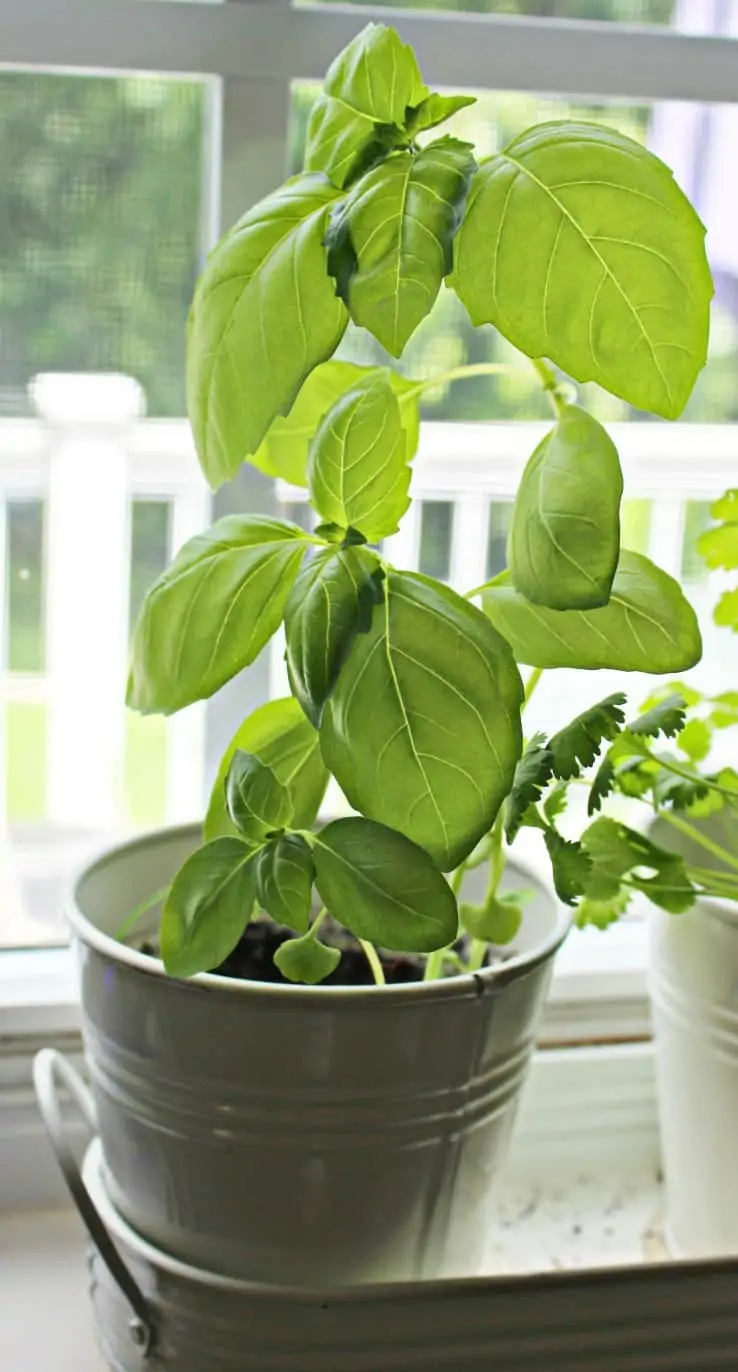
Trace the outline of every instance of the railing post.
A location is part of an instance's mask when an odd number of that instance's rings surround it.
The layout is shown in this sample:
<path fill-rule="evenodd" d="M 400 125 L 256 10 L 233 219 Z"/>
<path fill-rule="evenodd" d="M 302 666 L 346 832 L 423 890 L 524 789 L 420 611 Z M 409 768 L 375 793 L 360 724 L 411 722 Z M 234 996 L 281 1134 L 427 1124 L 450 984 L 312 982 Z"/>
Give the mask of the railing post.
<path fill-rule="evenodd" d="M 50 706 L 48 757 L 48 820 L 65 828 L 112 830 L 118 819 L 124 748 L 124 700 L 128 639 L 129 544 L 129 499 L 127 473 L 127 432 L 143 410 L 143 394 L 135 380 L 121 375 L 75 375 L 47 374 L 33 382 L 33 400 L 51 430 L 47 538 L 47 641 Z"/>

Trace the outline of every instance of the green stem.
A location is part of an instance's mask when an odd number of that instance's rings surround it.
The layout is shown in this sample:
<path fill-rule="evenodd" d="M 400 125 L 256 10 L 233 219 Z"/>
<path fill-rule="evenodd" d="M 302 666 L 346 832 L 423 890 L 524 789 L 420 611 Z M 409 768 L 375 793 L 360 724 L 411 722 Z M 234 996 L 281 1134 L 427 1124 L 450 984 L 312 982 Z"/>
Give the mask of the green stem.
<path fill-rule="evenodd" d="M 384 986 L 386 981 L 380 958 L 374 946 L 369 942 L 362 939 L 358 939 L 369 964 L 373 974 L 374 980 L 377 986 Z"/>
<path fill-rule="evenodd" d="M 147 911 L 165 899 L 169 891 L 169 887 L 159 890 L 147 897 L 137 905 L 133 911 L 128 915 L 114 935 L 115 939 L 122 942 L 128 935 Z"/>
<path fill-rule="evenodd" d="M 427 982 L 437 979 L 440 975 L 443 965 L 443 961 L 445 950 L 441 949 L 432 952 L 427 956 L 423 979 L 426 983 Z"/>
<path fill-rule="evenodd" d="M 513 373 L 522 374 L 524 369 L 511 364 L 491 363 L 479 363 L 460 366 L 435 375 L 420 381 L 403 392 L 401 400 L 412 397 L 423 392 L 445 384 L 481 376 Z"/>
<path fill-rule="evenodd" d="M 503 848 L 503 812 L 501 807 L 491 831 L 490 873 L 485 898 L 485 905 L 489 906 L 495 899 L 505 866 L 505 858 Z M 487 950 L 488 944 L 486 940 L 472 939 L 470 953 L 467 966 L 470 972 L 478 971 L 483 965 Z"/>
<path fill-rule="evenodd" d="M 544 669 L 536 666 L 531 672 L 525 685 L 523 706 L 527 705 L 541 679 Z"/>
<path fill-rule="evenodd" d="M 733 868 L 738 872 L 738 860 L 726 849 L 712 840 L 686 821 L 666 810 L 658 810 L 659 816 L 690 839 L 720 860 L 723 864 Z"/>
<path fill-rule="evenodd" d="M 561 396 L 558 382 L 553 371 L 546 362 L 541 359 L 531 359 L 532 366 L 538 375 L 554 412 L 557 417 L 561 414 L 565 403 Z"/>
<path fill-rule="evenodd" d="M 329 912 L 325 906 L 323 906 L 310 927 L 309 934 L 314 937 L 316 936 L 321 926 L 327 917 Z"/>

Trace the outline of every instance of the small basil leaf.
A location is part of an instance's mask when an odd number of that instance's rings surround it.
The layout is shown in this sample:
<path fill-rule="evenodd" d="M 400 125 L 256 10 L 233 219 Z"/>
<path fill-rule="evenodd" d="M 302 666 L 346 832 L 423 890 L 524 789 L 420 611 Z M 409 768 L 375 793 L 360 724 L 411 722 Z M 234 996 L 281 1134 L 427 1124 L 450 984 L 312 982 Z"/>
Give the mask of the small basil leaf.
<path fill-rule="evenodd" d="M 191 855 L 174 878 L 163 908 L 160 933 L 161 953 L 167 973 L 176 977 L 186 977 L 217 968 L 236 946 L 251 916 L 255 898 L 254 848 L 234 838 L 220 838 L 206 844 Z"/>
<path fill-rule="evenodd" d="M 459 908 L 461 923 L 465 930 L 472 938 L 500 946 L 511 942 L 519 931 L 523 918 L 523 912 L 518 899 L 502 897 L 480 905 L 463 903 Z"/>
<path fill-rule="evenodd" d="M 284 829 L 293 819 L 294 807 L 289 790 L 277 778 L 272 769 L 255 756 L 238 750 L 234 755 L 229 766 L 226 781 L 226 803 L 230 818 L 241 834 L 252 843 L 262 844 L 268 834 Z"/>
<path fill-rule="evenodd" d="M 375 542 L 397 531 L 399 521 L 409 506 L 410 468 L 407 461 L 407 443 L 401 420 L 400 405 L 387 368 L 369 372 L 365 380 L 340 398 L 324 417 L 311 444 L 308 467 L 308 481 L 312 502 L 324 520 L 347 529 L 351 527 L 360 531 L 368 541 Z"/>
<path fill-rule="evenodd" d="M 257 709 L 240 725 L 224 754 L 212 791 L 204 826 L 204 836 L 207 841 L 225 834 L 234 835 L 238 833 L 228 814 L 225 796 L 225 781 L 232 758 L 238 750 L 253 754 L 270 767 L 277 779 L 288 788 L 294 807 L 293 823 L 295 828 L 308 829 L 312 827 L 324 796 L 328 780 L 328 773 L 321 756 L 318 735 L 294 698 L 288 697 L 268 702 Z"/>
<path fill-rule="evenodd" d="M 256 862 L 257 897 L 261 905 L 274 921 L 302 933 L 308 932 L 314 870 L 311 849 L 299 834 L 285 834 L 267 844 L 257 855 Z"/>
<path fill-rule="evenodd" d="M 617 450 L 605 429 L 580 406 L 566 405 L 554 429 L 540 443 L 527 463 L 515 499 L 507 545 L 510 576 L 514 587 L 531 602 L 557 610 L 599 608 L 608 603 L 621 545 L 619 512 L 623 481 Z"/>
<path fill-rule="evenodd" d="M 398 358 L 412 334 L 431 309 L 452 263 L 452 241 L 462 219 L 471 178 L 476 166 L 471 145 L 445 137 L 418 152 L 398 152 L 369 171 L 355 186 L 330 219 L 325 240 L 328 251 L 328 269 L 336 280 L 338 293 L 347 305 L 355 323 L 368 329 L 389 353 Z"/>
<path fill-rule="evenodd" d="M 377 556 L 361 546 L 323 551 L 308 563 L 296 580 L 286 607 L 285 618 L 288 672 L 293 691 L 312 724 L 319 727 L 323 710 L 357 634 L 370 628 L 374 606 L 381 600 L 383 574 Z"/>
<path fill-rule="evenodd" d="M 315 883 L 323 901 L 334 917 L 359 938 L 388 949 L 421 953 L 439 949 L 453 942 L 459 932 L 456 897 L 428 854 L 401 834 L 382 825 L 359 817 L 337 820 L 316 834 L 314 849 Z"/>
<path fill-rule="evenodd" d="M 320 983 L 334 971 L 340 963 L 341 955 L 339 950 L 322 944 L 309 932 L 301 938 L 285 940 L 275 952 L 273 961 L 277 968 L 288 981 L 312 985 Z"/>
<path fill-rule="evenodd" d="M 518 662 L 537 667 L 607 668 L 656 674 L 685 670 L 698 663 L 703 648 L 696 616 L 676 581 L 640 554 L 622 550 L 608 606 L 590 611 L 557 611 L 534 605 L 517 592 L 504 579 L 496 578 L 483 593 L 483 608 L 500 634 L 507 639 Z"/>
<path fill-rule="evenodd" d="M 461 110 L 476 103 L 477 98 L 473 96 L 455 95 L 450 96 L 432 93 L 414 109 L 409 110 L 405 126 L 408 137 L 413 139 L 420 133 L 441 124 Z"/>
<path fill-rule="evenodd" d="M 335 59 L 327 72 L 322 93 L 313 106 L 308 125 L 305 164 L 307 170 L 326 172 L 336 187 L 344 187 L 364 168 L 391 149 L 402 138 L 407 109 L 422 103 L 427 94 L 412 48 L 402 43 L 395 29 L 379 24 L 368 24 Z"/>
<path fill-rule="evenodd" d="M 170 714 L 196 701 L 211 696 L 246 665 L 253 662 L 281 622 L 286 600 L 308 544 L 300 527 L 276 519 L 232 515 L 217 521 L 208 531 L 189 540 L 149 590 L 134 631 L 127 703 L 138 712 Z"/>

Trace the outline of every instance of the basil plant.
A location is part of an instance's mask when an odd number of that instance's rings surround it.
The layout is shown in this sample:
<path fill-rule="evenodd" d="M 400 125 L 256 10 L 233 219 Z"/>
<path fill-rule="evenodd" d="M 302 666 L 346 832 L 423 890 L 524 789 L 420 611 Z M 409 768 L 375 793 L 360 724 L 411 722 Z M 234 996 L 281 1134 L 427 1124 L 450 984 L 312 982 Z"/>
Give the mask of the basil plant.
<path fill-rule="evenodd" d="M 276 956 L 286 978 L 317 983 L 331 973 L 340 954 L 320 936 L 327 912 L 362 944 L 380 981 L 381 949 L 429 955 L 426 976 L 482 966 L 488 945 L 510 940 L 520 922 L 522 897 L 499 895 L 504 839 L 528 822 L 543 829 L 559 896 L 571 903 L 601 900 L 603 858 L 593 840 L 572 842 L 558 832 L 562 790 L 620 726 L 617 700 L 603 701 L 551 739 L 523 742 L 521 665 L 530 668 L 528 695 L 543 669 L 578 668 L 673 674 L 691 668 L 702 652 L 696 616 L 675 581 L 646 557 L 620 547 L 622 476 L 616 445 L 599 422 L 572 399 L 572 382 L 593 382 L 637 408 L 668 419 L 680 416 L 706 358 L 712 285 L 701 222 L 663 163 L 629 138 L 593 123 L 562 120 L 530 128 L 493 156 L 477 160 L 473 146 L 438 129 L 473 98 L 429 92 L 412 51 L 392 28 L 370 23 L 332 63 L 309 121 L 304 168 L 245 214 L 220 240 L 197 285 L 187 327 L 188 410 L 203 472 L 213 489 L 235 477 L 244 461 L 307 488 L 318 522 L 313 534 L 281 519 L 231 514 L 186 543 L 147 595 L 134 637 L 128 701 L 139 712 L 168 714 L 211 696 L 257 656 L 283 624 L 291 696 L 265 705 L 243 722 L 225 756 L 205 821 L 204 842 L 178 873 L 164 903 L 160 945 L 167 970 L 180 977 L 220 965 L 258 909 L 292 933 Z M 455 291 L 476 326 L 492 325 L 531 362 L 553 407 L 553 426 L 527 462 L 514 503 L 505 574 L 463 596 L 438 581 L 390 564 L 380 549 L 407 511 L 423 388 L 388 366 L 363 368 L 334 358 L 350 320 L 367 331 L 396 359 L 445 290 Z M 484 860 L 491 872 L 487 897 L 477 906 L 457 902 L 464 870 Z M 315 819 L 331 775 L 356 813 L 319 827 Z"/>

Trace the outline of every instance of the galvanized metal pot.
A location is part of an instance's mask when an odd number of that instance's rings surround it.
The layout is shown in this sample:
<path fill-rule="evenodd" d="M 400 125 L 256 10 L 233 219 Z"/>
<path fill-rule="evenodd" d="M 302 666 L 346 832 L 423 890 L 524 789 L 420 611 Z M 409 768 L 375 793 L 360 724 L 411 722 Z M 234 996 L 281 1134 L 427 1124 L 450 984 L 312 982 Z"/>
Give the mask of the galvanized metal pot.
<path fill-rule="evenodd" d="M 736 1183 L 736 1141 L 738 1137 L 738 902 L 703 899 L 685 914 L 674 916 L 657 910 L 652 918 L 649 975 L 655 1044 L 656 1075 L 665 1179 L 667 1241 L 674 1256 L 698 1258 L 738 1253 L 738 1187 Z M 723 812 L 698 826 L 738 857 L 738 822 Z M 659 841 L 701 865 L 711 865 L 711 854 L 662 825 L 655 832 Z"/>
<path fill-rule="evenodd" d="M 398 1280 L 476 1272 L 482 1253 L 490 1182 L 504 1159 L 555 951 L 566 933 L 569 916 L 530 873 L 512 865 L 507 881 L 534 890 L 510 960 L 477 974 L 436 982 L 380 988 L 282 986 L 202 975 L 184 983 L 167 977 L 160 962 L 116 941 L 111 935 L 137 904 L 167 883 L 200 836 L 195 828 L 164 831 L 108 852 L 80 877 L 70 915 L 80 956 L 84 1034 L 107 1190 L 115 1207 L 139 1234 L 181 1261 L 243 1279 L 306 1285 Z"/>

